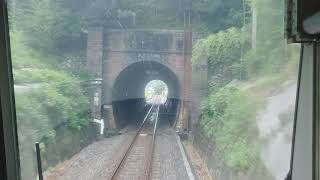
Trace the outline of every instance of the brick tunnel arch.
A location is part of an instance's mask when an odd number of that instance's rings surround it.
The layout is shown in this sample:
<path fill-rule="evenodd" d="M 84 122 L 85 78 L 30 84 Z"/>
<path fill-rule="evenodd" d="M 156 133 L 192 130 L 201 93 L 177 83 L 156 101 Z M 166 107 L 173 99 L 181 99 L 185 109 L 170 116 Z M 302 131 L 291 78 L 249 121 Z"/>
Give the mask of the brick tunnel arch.
<path fill-rule="evenodd" d="M 161 118 L 169 121 L 172 126 L 174 124 L 178 116 L 180 108 L 181 90 L 180 84 L 176 74 L 163 64 L 153 61 L 140 61 L 142 62 L 137 62 L 130 65 L 120 72 L 115 81 L 113 85 L 112 92 L 112 104 L 114 116 L 116 123 L 118 127 L 122 127 L 129 123 L 136 123 L 140 122 L 143 118 L 150 105 L 147 104 L 145 98 L 145 88 L 148 82 L 155 80 L 160 80 L 167 84 L 168 90 L 167 102 L 162 107 L 160 111 Z"/>

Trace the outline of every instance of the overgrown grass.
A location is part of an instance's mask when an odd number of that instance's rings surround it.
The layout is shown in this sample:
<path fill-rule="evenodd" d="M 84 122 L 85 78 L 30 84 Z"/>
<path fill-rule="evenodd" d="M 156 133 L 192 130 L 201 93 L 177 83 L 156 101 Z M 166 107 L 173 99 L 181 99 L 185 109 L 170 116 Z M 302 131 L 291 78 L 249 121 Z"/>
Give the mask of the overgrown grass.
<path fill-rule="evenodd" d="M 202 106 L 202 115 L 200 123 L 200 127 L 208 138 L 210 138 L 226 166 L 234 170 L 239 171 L 248 169 L 258 161 L 258 145 L 255 141 L 255 137 L 257 136 L 257 129 L 255 120 L 257 108 L 255 100 L 244 92 L 234 87 L 230 87 L 228 88 L 222 88 L 215 93 L 211 93 Z"/>

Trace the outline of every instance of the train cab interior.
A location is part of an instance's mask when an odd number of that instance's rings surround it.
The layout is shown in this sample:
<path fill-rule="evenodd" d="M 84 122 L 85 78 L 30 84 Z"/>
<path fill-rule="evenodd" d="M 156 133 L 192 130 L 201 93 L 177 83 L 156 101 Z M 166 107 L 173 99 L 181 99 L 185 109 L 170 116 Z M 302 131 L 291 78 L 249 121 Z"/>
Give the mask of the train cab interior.
<path fill-rule="evenodd" d="M 53 151 L 49 142 L 50 138 L 62 137 L 59 142 L 69 141 L 58 132 L 64 128 L 71 128 L 70 133 L 63 134 L 73 138 L 71 141 L 76 141 L 76 136 L 71 135 L 76 133 L 84 126 L 91 123 L 99 124 L 98 132 L 99 136 L 95 142 L 118 135 L 125 134 L 126 127 L 131 128 L 132 123 L 142 123 L 144 115 L 137 115 L 136 111 L 140 113 L 147 113 L 151 105 L 161 101 L 163 105 L 161 110 L 160 104 L 157 112 L 162 119 L 169 118 L 170 127 L 175 127 L 175 132 L 186 138 L 192 137 L 193 141 L 197 141 L 197 137 L 213 138 L 219 150 L 217 154 L 221 156 L 221 160 L 226 168 L 232 169 L 232 177 L 240 175 L 239 180 L 250 179 L 266 176 L 272 176 L 276 180 L 320 180 L 320 0 L 281 0 L 283 11 L 275 11 L 277 19 L 267 20 L 270 24 L 275 23 L 282 25 L 274 29 L 268 29 L 268 25 L 262 26 L 265 20 L 255 19 L 255 11 L 250 9 L 256 7 L 258 14 L 268 13 L 272 7 L 268 8 L 268 2 L 263 0 L 254 0 L 254 5 L 239 5 L 239 8 L 248 8 L 251 12 L 234 14 L 233 18 L 247 16 L 244 20 L 244 24 L 248 23 L 248 26 L 243 25 L 241 21 L 236 21 L 234 26 L 239 26 L 238 31 L 235 27 L 224 31 L 213 30 L 215 25 L 197 26 L 197 20 L 213 11 L 218 11 L 217 9 L 199 5 L 197 0 L 193 0 L 192 10 L 187 8 L 181 19 L 159 18 L 159 23 L 153 24 L 154 19 L 147 17 L 153 15 L 138 15 L 147 12 L 143 9 L 145 4 L 149 5 L 146 9 L 153 9 L 157 1 L 146 0 L 145 3 L 134 1 L 137 5 L 130 9 L 128 4 L 124 3 L 119 6 L 117 10 L 111 8 L 103 13 L 106 17 L 114 12 L 117 16 L 110 15 L 110 22 L 103 24 L 119 30 L 107 30 L 100 33 L 99 28 L 93 30 L 88 27 L 94 26 L 102 22 L 94 20 L 97 16 L 76 19 L 80 14 L 72 16 L 79 24 L 71 24 L 69 30 L 61 25 L 61 21 L 68 23 L 63 15 L 52 14 L 38 10 L 36 16 L 26 23 L 20 22 L 19 15 L 30 12 L 24 12 L 23 8 L 29 8 L 28 3 L 36 3 L 32 8 L 39 8 L 41 4 L 48 9 L 59 7 L 49 0 L 28 0 L 27 4 L 19 6 L 20 0 L 0 0 L 0 155 L 0 180 L 21 180 L 46 179 L 51 180 L 49 174 L 57 164 L 62 163 L 74 155 L 67 149 L 56 154 L 71 153 L 66 157 L 55 159 L 48 154 L 54 154 L 57 150 Z M 280 164 L 284 161 L 282 157 L 281 148 L 272 152 L 278 160 L 268 161 L 268 148 L 258 153 L 259 160 L 253 160 L 254 150 L 248 148 L 248 143 L 254 135 L 238 135 L 245 139 L 226 142 L 222 142 L 229 138 L 223 131 L 242 133 L 247 130 L 257 133 L 261 127 L 265 130 L 274 125 L 270 120 L 273 116 L 271 109 L 264 124 L 258 121 L 257 125 L 249 126 L 253 121 L 243 121 L 235 125 L 230 121 L 220 124 L 209 120 L 218 115 L 217 121 L 226 117 L 230 119 L 245 116 L 255 118 L 256 114 L 251 114 L 242 108 L 249 107 L 252 111 L 258 108 L 269 107 L 261 103 L 272 104 L 273 98 L 281 98 L 280 102 L 292 101 L 292 122 L 286 130 L 289 146 L 284 146 L 289 149 L 285 153 L 288 167 L 283 170 L 279 176 L 278 170 L 283 168 L 274 166 L 274 162 Z M 272 91 L 272 96 L 265 95 L 268 83 L 260 83 L 265 85 L 258 88 L 250 88 L 257 85 L 246 83 L 256 80 L 259 74 L 254 71 L 261 67 L 270 65 L 271 69 L 276 66 L 280 71 L 269 71 L 273 74 L 286 71 L 286 67 L 292 67 L 294 62 L 285 67 L 283 62 L 276 54 L 280 51 L 285 51 L 289 57 L 297 56 L 295 82 L 290 81 L 277 81 L 281 88 Z M 83 55 L 65 45 L 72 41 L 80 48 L 84 47 L 90 55 L 89 69 L 96 74 L 92 76 L 86 75 L 78 67 L 68 70 L 76 56 L 66 54 L 66 61 L 49 61 L 37 66 L 28 66 L 29 61 L 24 61 L 18 56 L 53 59 L 60 56 L 49 55 L 58 52 L 56 45 L 66 52 Z M 71 6 L 67 11 L 58 9 L 57 14 L 71 13 L 82 7 L 83 13 L 96 8 L 103 6 L 107 8 L 116 2 L 96 0 L 91 4 L 90 8 L 78 5 L 76 1 L 58 1 L 65 6 Z M 160 81 L 165 87 L 165 92 L 158 93 L 156 97 L 148 97 L 157 90 L 145 88 L 145 84 L 153 80 Z M 251 159 L 254 163 L 262 161 L 264 169 L 271 170 L 259 176 L 250 175 L 254 168 L 250 166 Z M 260 104 L 255 106 L 248 95 L 243 95 L 241 90 L 245 90 L 251 89 L 259 95 L 269 97 L 262 100 L 257 98 Z M 29 133 L 33 135 L 38 133 L 42 136 L 36 141 L 43 141 L 39 148 L 43 148 L 39 154 L 35 154 L 34 141 L 29 139 Z M 170 23 L 180 25 L 186 29 L 180 31 L 170 30 L 153 30 L 164 23 L 170 27 Z M 263 59 L 267 56 L 264 63 L 253 60 L 243 61 L 243 64 L 232 64 L 232 56 L 239 54 L 240 59 L 253 59 L 258 56 Z M 49 35 L 42 33 L 34 35 L 51 46 L 43 46 L 32 39 L 29 34 L 39 29 L 43 32 L 54 32 Z M 37 100 L 25 98 L 33 96 L 26 95 L 30 89 L 42 89 L 43 84 L 44 90 Z M 282 90 L 287 88 L 286 82 L 292 85 L 292 96 L 281 96 Z M 194 99 L 201 99 L 202 103 L 195 100 L 189 106 L 187 102 L 192 101 L 186 98 L 189 94 L 188 87 L 191 87 Z M 32 69 L 38 69 L 39 75 L 33 77 L 41 83 L 31 83 L 22 79 L 33 79 Z M 265 55 L 262 49 L 263 44 L 270 49 L 281 44 L 280 50 L 270 50 L 269 55 Z M 200 85 L 205 78 L 209 93 L 205 95 L 197 92 L 202 92 Z M 92 98 L 83 98 L 82 94 L 88 95 L 78 88 L 94 90 Z M 236 111 L 227 115 L 223 115 L 228 109 L 218 109 L 226 106 L 241 111 L 238 115 Z M 26 153 L 34 153 L 32 168 L 28 166 Z M 43 155 L 44 176 L 37 176 L 43 171 L 39 166 L 38 156 Z M 199 31 L 206 29 L 206 34 L 217 33 L 213 35 L 202 35 L 205 33 L 199 33 L 199 37 L 194 35 L 189 37 L 189 33 Z M 44 23 L 53 20 L 49 17 L 57 17 L 49 28 L 35 23 Z M 210 131 L 204 136 L 191 135 L 198 127 L 200 132 Z M 146 22 L 152 31 L 145 31 L 137 26 Z M 82 143 L 77 153 L 90 144 L 88 140 L 84 141 L 78 140 Z M 179 64 L 178 58 L 192 63 L 192 71 L 186 64 Z M 275 111 L 282 108 L 276 100 L 274 104 L 269 106 Z M 66 122 L 50 121 L 61 115 L 65 118 Z M 23 126 L 33 126 L 42 130 L 27 131 Z M 193 64 L 198 59 L 205 59 L 209 59 L 203 64 Z M 219 4 L 223 1 L 208 0 L 203 3 Z M 252 35 L 256 31 L 262 34 L 260 40 Z M 28 119 L 27 115 L 42 122 L 38 124 Z M 82 29 L 80 34 L 71 34 L 75 28 Z M 159 8 L 155 16 L 168 12 Z M 202 24 L 208 23 L 216 14 L 212 14 Z M 67 33 L 60 33 L 58 28 L 60 24 Z M 23 37 L 26 43 L 19 44 L 17 39 Z M 232 51 L 232 53 L 220 55 L 217 61 L 216 54 Z M 128 60 L 118 63 L 110 63 L 122 58 Z M 88 37 L 94 39 L 86 43 L 80 43 Z M 295 46 L 291 54 L 287 52 L 291 45 Z M 107 68 L 107 71 L 98 72 L 99 67 Z M 55 82 L 54 78 L 58 79 L 56 84 L 51 87 L 49 82 Z M 201 67 L 206 67 L 206 71 L 202 77 Z M 37 104 L 36 100 L 47 101 L 41 105 Z M 232 149 L 227 149 L 231 143 L 237 145 Z M 235 40 L 242 35 L 247 38 L 248 42 L 240 38 Z M 230 60 L 224 66 L 222 58 Z M 192 75 L 192 82 L 188 80 L 188 72 Z M 33 109 L 39 109 L 39 113 L 30 113 Z M 149 45 L 154 40 L 162 43 Z M 193 121 L 195 116 L 199 117 L 201 121 Z M 225 20 L 221 20 L 220 24 L 229 24 Z M 98 40 L 100 36 L 106 36 L 103 41 Z M 189 14 L 193 11 L 199 13 L 193 16 Z M 147 57 L 156 59 L 149 63 Z M 49 69 L 52 67 L 63 67 L 56 70 Z M 172 13 L 180 17 L 178 10 Z M 233 77 L 236 73 L 240 74 L 238 79 Z M 89 77 L 94 79 L 89 81 L 82 80 Z M 52 125 L 60 130 L 55 129 L 49 130 Z M 257 147 L 268 140 L 257 143 Z M 68 82 L 73 84 L 69 87 L 65 87 Z M 251 34 L 244 34 L 248 28 Z M 278 123 L 287 125 L 285 120 Z M 246 70 L 238 70 L 247 65 Z M 58 104 L 63 109 L 53 107 Z M 179 120 L 185 118 L 189 116 L 190 120 Z M 191 30 L 190 23 L 196 27 Z M 44 53 L 35 54 L 42 49 Z M 238 92 L 233 86 L 240 87 Z M 219 180 L 220 174 L 213 179 Z M 232 4 L 223 4 L 223 6 L 232 6 Z M 90 108 L 85 102 L 91 102 Z M 188 115 L 189 111 L 197 115 Z M 46 112 L 49 114 L 44 116 L 41 112 Z M 87 137 L 91 134 L 86 134 L 80 137 Z M 188 50 L 192 51 L 192 55 L 189 56 Z M 86 125 L 86 118 L 91 119 Z M 205 39 L 197 41 L 200 36 Z M 33 63 L 38 63 L 38 61 L 29 60 Z M 240 128 L 247 124 L 243 131 Z M 171 3 L 163 0 L 163 4 Z M 231 63 L 231 67 L 230 74 L 228 68 Z M 71 90 L 71 94 L 63 89 Z M 50 41 L 59 36 L 58 40 Z M 193 48 L 188 42 L 194 43 Z M 276 38 L 270 37 L 276 33 Z M 278 61 L 268 60 L 278 58 Z M 178 44 L 186 41 L 185 45 Z M 25 30 L 19 26 L 26 26 Z M 161 44 L 168 44 L 168 48 Z M 96 48 L 91 52 L 89 48 Z M 253 78 L 246 78 L 252 74 Z M 70 111 L 75 113 L 66 115 Z M 92 116 L 87 115 L 90 110 Z M 27 172 L 35 170 L 33 174 Z M 219 128 L 210 128 L 215 125 Z M 88 28 L 83 30 L 80 26 Z M 65 37 L 70 38 L 64 42 Z M 19 59 L 20 64 L 14 59 Z M 114 88 L 109 91 L 114 83 Z M 108 58 L 112 60 L 102 61 Z M 193 83 L 195 77 L 197 83 Z M 238 101 L 241 103 L 229 103 Z M 42 125 L 46 122 L 50 125 Z M 259 28 L 254 30 L 255 25 Z M 50 68 L 45 67 L 48 63 Z M 209 173 L 211 168 L 208 164 Z M 284 39 L 278 41 L 279 37 Z M 197 109 L 195 104 L 201 108 Z M 42 15 L 43 19 L 38 20 Z M 139 38 L 144 39 L 138 42 Z M 62 97 L 63 93 L 68 94 Z M 243 52 L 248 49 L 248 53 Z M 73 73 L 76 68 L 77 73 Z M 165 98 L 161 96 L 165 93 Z M 83 115 L 84 110 L 87 114 Z M 32 29 L 34 24 L 36 28 Z M 25 117 L 22 113 L 26 113 Z"/>

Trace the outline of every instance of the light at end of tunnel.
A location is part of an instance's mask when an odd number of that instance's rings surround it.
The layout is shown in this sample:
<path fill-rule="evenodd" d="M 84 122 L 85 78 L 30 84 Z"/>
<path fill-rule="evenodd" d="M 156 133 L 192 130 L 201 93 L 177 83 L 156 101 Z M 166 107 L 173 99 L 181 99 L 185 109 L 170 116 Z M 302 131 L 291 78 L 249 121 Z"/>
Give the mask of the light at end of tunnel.
<path fill-rule="evenodd" d="M 163 81 L 159 80 L 153 80 L 149 82 L 148 82 L 145 88 L 145 98 L 147 103 L 150 104 L 163 104 L 167 101 L 168 91 L 168 86 Z"/>

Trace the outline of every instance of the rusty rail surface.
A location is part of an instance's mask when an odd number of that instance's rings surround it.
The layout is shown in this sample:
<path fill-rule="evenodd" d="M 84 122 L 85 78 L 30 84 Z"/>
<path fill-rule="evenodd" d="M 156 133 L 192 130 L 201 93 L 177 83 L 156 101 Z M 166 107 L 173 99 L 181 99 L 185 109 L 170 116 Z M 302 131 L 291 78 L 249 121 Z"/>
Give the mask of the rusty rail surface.
<path fill-rule="evenodd" d="M 152 105 L 140 126 L 136 132 L 129 146 L 126 150 L 124 154 L 118 164 L 116 165 L 114 170 L 110 179 L 112 180 L 129 179 L 133 178 L 129 176 L 139 176 L 139 179 L 150 180 L 150 175 L 152 171 L 152 162 L 155 143 L 154 143 L 156 135 L 156 131 L 158 122 L 159 106 Z M 148 119 L 152 113 L 150 113 L 155 109 L 155 118 L 153 121 L 154 125 L 152 131 L 149 130 L 147 126 Z M 143 165 L 138 163 L 137 159 L 144 162 Z M 140 166 L 143 166 L 143 169 L 139 170 Z M 122 177 L 121 174 L 126 174 Z M 150 138 L 150 134 L 152 137 Z M 134 164 L 134 166 L 131 165 Z"/>

